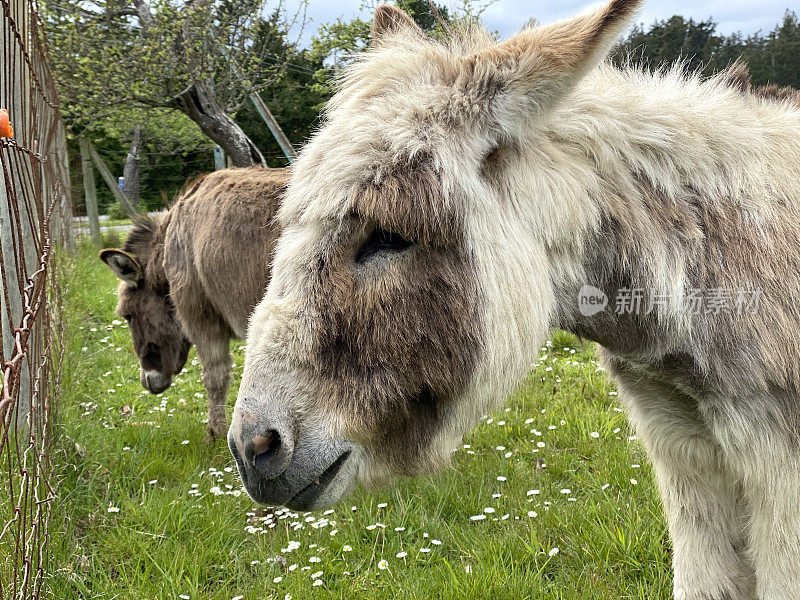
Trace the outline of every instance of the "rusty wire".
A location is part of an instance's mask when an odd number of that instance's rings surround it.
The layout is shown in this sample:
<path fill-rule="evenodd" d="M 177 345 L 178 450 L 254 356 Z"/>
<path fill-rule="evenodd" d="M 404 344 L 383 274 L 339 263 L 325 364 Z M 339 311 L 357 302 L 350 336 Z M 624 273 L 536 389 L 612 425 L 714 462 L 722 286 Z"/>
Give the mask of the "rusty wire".
<path fill-rule="evenodd" d="M 49 455 L 53 402 L 58 396 L 65 343 L 55 255 L 55 247 L 69 244 L 70 202 L 66 142 L 59 114 L 57 93 L 47 60 L 47 46 L 34 0 L 0 0 L 0 108 L 8 108 L 15 138 L 0 138 L 0 303 L 2 386 L 0 397 L 0 600 L 40 598 L 48 575 L 49 524 L 55 492 L 51 484 L 53 473 Z"/>

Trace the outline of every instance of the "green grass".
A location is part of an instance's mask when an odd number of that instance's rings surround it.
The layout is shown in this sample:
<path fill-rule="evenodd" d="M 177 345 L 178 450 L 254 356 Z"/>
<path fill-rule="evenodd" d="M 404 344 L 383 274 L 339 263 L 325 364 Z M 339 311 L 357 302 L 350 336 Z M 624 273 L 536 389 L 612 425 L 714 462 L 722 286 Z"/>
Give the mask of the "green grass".
<path fill-rule="evenodd" d="M 60 478 L 51 534 L 54 564 L 50 597 L 60 599 L 209 598 L 225 600 L 314 599 L 566 599 L 666 599 L 670 597 L 669 547 L 652 473 L 617 404 L 613 385 L 598 371 L 593 347 L 558 332 L 525 382 L 500 411 L 484 420 L 465 440 L 467 446 L 454 453 L 452 467 L 432 477 L 401 481 L 397 487 L 375 493 L 360 490 L 328 514 L 275 513 L 257 507 L 244 493 L 225 444 L 204 445 L 206 402 L 196 355 L 168 391 L 156 398 L 141 391 L 128 329 L 113 313 L 116 282 L 91 248 L 82 247 L 67 268 L 69 340 L 55 460 Z M 241 374 L 244 343 L 235 341 L 235 374 Z M 232 408 L 239 380 L 235 378 L 228 408 Z"/>

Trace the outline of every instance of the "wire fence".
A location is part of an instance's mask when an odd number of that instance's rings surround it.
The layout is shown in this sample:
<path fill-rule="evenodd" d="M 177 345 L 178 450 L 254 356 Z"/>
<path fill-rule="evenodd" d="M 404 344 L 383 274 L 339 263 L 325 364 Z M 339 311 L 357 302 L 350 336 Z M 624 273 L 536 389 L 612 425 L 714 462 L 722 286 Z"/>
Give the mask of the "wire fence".
<path fill-rule="evenodd" d="M 61 300 L 55 258 L 57 245 L 70 245 L 70 188 L 65 133 L 60 121 L 56 89 L 47 63 L 47 47 L 34 0 L 0 0 L 0 293 L 2 388 L 0 398 L 0 599 L 40 598 L 47 578 L 49 525 L 54 497 L 49 441 L 54 404 L 59 389 L 64 346 Z"/>

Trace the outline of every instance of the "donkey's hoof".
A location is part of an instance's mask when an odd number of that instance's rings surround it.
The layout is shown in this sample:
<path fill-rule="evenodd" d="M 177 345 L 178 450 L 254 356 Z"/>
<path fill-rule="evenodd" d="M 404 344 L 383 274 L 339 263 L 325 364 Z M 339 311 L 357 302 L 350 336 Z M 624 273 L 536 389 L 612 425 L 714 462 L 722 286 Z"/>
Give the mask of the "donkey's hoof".
<path fill-rule="evenodd" d="M 209 444 L 214 444 L 217 440 L 226 438 L 227 430 L 226 424 L 219 425 L 214 426 L 209 425 L 209 426 L 204 437 L 204 441 Z"/>
<path fill-rule="evenodd" d="M 211 428 L 208 428 L 204 437 L 204 442 L 208 444 L 213 444 L 220 439 L 222 439 L 226 436 L 224 434 Z"/>

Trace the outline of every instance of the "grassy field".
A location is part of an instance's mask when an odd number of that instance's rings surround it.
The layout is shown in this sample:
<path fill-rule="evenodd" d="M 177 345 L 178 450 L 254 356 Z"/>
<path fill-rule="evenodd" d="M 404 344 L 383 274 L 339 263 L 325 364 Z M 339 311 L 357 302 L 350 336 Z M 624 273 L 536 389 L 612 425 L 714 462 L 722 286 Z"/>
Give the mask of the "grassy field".
<path fill-rule="evenodd" d="M 453 456 L 452 468 L 431 477 L 403 481 L 393 489 L 370 493 L 361 489 L 331 512 L 303 514 L 257 507 L 244 493 L 226 444 L 204 445 L 206 401 L 195 354 L 170 390 L 159 396 L 145 394 L 138 383 L 138 368 L 125 323 L 114 315 L 116 281 L 91 248 L 83 247 L 68 266 L 67 293 L 70 334 L 63 395 L 58 412 L 56 465 L 60 478 L 52 535 L 54 566 L 51 597 L 62 599 L 187 599 L 296 600 L 317 599 L 616 599 L 665 600 L 670 597 L 669 546 L 653 479 L 639 442 L 632 437 L 613 388 L 596 365 L 593 347 L 564 334 L 556 334 L 521 387 L 496 414 L 487 416 Z M 241 374 L 243 342 L 235 342 L 235 373 Z M 239 380 L 235 378 L 228 405 L 231 410 Z"/>

